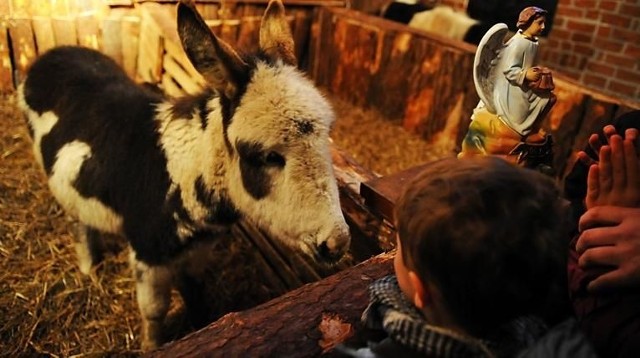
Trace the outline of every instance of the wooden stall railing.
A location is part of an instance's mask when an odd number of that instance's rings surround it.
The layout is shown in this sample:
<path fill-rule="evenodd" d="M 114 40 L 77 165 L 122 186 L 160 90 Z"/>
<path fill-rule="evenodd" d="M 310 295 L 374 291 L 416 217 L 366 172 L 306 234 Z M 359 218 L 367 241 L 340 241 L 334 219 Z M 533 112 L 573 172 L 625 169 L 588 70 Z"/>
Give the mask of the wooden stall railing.
<path fill-rule="evenodd" d="M 188 93 L 195 93 L 202 87 L 203 81 L 200 75 L 195 71 L 183 52 L 176 29 L 176 10 L 175 1 L 160 3 L 156 1 L 145 1 L 140 4 L 141 19 L 140 54 L 138 65 L 138 79 L 143 81 L 162 84 L 163 88 L 169 95 L 176 96 Z M 267 0 L 205 1 L 196 7 L 214 33 L 224 40 L 245 51 L 251 51 L 258 46 L 258 31 L 262 15 L 268 2 Z M 333 7 L 345 6 L 345 1 L 335 0 L 296 0 L 286 2 L 288 16 L 296 47 L 296 55 L 300 65 L 303 69 L 308 61 L 310 32 L 314 9 L 320 6 Z"/>
<path fill-rule="evenodd" d="M 337 8 L 322 8 L 315 16 L 312 34 L 309 72 L 315 81 L 337 95 L 360 107 L 376 109 L 391 120 L 400 120 L 406 129 L 417 133 L 435 146 L 442 146 L 446 150 L 457 151 L 470 121 L 470 116 L 479 99 L 475 91 L 472 78 L 472 65 L 476 46 L 438 36 L 397 23 L 349 9 Z M 545 128 L 554 135 L 556 143 L 555 168 L 562 175 L 578 149 L 584 146 L 589 134 L 625 111 L 640 108 L 640 103 L 625 102 L 585 88 L 571 82 L 560 73 L 554 71 L 555 92 L 559 100 L 544 123 Z"/>

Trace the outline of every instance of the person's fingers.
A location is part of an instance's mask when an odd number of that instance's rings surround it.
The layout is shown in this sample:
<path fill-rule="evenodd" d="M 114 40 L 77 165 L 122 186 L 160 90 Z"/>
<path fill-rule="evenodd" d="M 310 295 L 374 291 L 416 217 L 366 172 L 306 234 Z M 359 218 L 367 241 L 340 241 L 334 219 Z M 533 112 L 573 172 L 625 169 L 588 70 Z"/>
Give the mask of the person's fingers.
<path fill-rule="evenodd" d="M 593 164 L 597 163 L 597 161 L 590 157 L 587 153 L 583 151 L 579 151 L 577 154 L 577 157 L 579 161 L 588 166 L 590 166 Z"/>
<path fill-rule="evenodd" d="M 582 255 L 590 250 L 597 247 L 614 245 L 616 242 L 617 236 L 610 234 L 611 229 L 607 227 L 596 227 L 584 231 L 581 233 L 576 243 L 576 252 Z"/>
<path fill-rule="evenodd" d="M 607 126 L 603 127 L 603 132 L 607 141 L 606 145 L 607 144 L 611 142 L 609 140 L 613 135 L 617 134 L 617 132 L 614 125 L 605 125 Z"/>
<path fill-rule="evenodd" d="M 599 151 L 602 145 L 599 135 L 594 133 L 588 139 L 588 143 L 590 147 L 596 155 L 600 152 Z"/>
<path fill-rule="evenodd" d="M 622 270 L 618 269 L 615 269 L 601 275 L 590 282 L 587 286 L 587 290 L 591 292 L 603 292 L 613 290 L 613 289 L 628 285 L 628 274 Z"/>
<path fill-rule="evenodd" d="M 611 147 L 607 145 L 601 147 L 599 155 L 599 191 L 600 189 L 599 195 L 602 195 L 611 191 L 613 186 L 612 159 Z"/>
<path fill-rule="evenodd" d="M 627 183 L 626 170 L 625 154 L 623 146 L 623 140 L 621 136 L 616 134 L 609 138 L 611 153 L 611 166 L 612 190 L 618 191 L 623 193 L 626 188 Z"/>
<path fill-rule="evenodd" d="M 635 143 L 636 140 L 638 140 L 639 132 L 637 128 L 627 128 L 625 131 L 624 139 L 628 139 Z"/>
<path fill-rule="evenodd" d="M 619 224 L 625 217 L 625 211 L 617 207 L 605 206 L 597 206 L 586 211 L 579 219 L 579 230 L 583 232 L 597 226 L 610 226 Z"/>
<path fill-rule="evenodd" d="M 612 246 L 601 246 L 591 247 L 582 253 L 581 253 L 577 264 L 582 268 L 605 266 L 617 266 L 620 264 L 621 256 L 619 253 L 620 248 L 610 245 Z"/>
<path fill-rule="evenodd" d="M 627 195 L 631 205 L 640 205 L 640 159 L 636 152 L 634 141 L 630 138 L 625 138 L 623 145 L 624 156 L 626 171 L 627 191 L 626 195 Z"/>
<path fill-rule="evenodd" d="M 598 164 L 594 164 L 589 167 L 587 178 L 587 190 L 585 198 L 586 209 L 590 209 L 598 204 L 598 199 L 600 192 L 600 183 L 599 174 L 600 170 Z"/>

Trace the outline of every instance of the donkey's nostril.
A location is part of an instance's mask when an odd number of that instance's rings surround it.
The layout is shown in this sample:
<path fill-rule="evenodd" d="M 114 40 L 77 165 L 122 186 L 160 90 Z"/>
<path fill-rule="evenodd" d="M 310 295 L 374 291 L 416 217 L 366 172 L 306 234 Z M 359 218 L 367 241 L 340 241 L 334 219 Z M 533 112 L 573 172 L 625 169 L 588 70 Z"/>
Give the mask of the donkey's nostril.
<path fill-rule="evenodd" d="M 342 233 L 322 242 L 318 246 L 318 253 L 321 259 L 328 261 L 336 261 L 340 259 L 348 249 L 350 241 L 350 237 L 348 233 Z"/>

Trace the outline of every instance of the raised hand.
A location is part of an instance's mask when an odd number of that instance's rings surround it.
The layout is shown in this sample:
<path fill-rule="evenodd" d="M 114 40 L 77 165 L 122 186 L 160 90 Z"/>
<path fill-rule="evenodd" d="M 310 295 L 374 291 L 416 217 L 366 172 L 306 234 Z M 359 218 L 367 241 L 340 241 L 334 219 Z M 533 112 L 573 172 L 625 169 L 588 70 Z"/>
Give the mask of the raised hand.
<path fill-rule="evenodd" d="M 601 273 L 604 268 L 609 268 L 604 273 L 598 276 L 587 285 L 589 291 L 605 291 L 613 288 L 639 286 L 640 282 L 640 208 L 627 208 L 616 206 L 598 206 L 586 212 L 580 219 L 580 229 L 589 228 L 583 231 L 576 245 L 576 250 L 580 255 L 578 265 L 588 273 L 593 272 Z"/>
<path fill-rule="evenodd" d="M 585 204 L 587 209 L 602 205 L 613 205 L 627 207 L 633 207 L 640 206 L 640 161 L 634 145 L 638 137 L 638 130 L 634 128 L 625 130 L 625 139 L 615 133 L 613 126 L 606 126 L 605 133 L 609 143 L 599 148 L 598 164 L 591 164 L 587 180 L 587 193 L 585 199 Z"/>

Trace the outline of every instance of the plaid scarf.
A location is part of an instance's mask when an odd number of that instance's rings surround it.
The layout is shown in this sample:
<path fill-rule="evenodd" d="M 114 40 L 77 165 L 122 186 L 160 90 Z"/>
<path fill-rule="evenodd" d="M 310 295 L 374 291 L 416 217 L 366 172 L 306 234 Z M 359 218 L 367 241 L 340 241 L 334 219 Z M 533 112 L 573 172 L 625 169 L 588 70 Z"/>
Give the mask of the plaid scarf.
<path fill-rule="evenodd" d="M 538 319 L 527 317 L 517 319 L 504 326 L 500 331 L 499 339 L 505 342 L 498 342 L 494 340 L 483 340 L 471 337 L 440 327 L 430 325 L 412 303 L 407 300 L 399 287 L 395 276 L 387 276 L 373 283 L 370 287 L 371 302 L 363 314 L 364 324 L 371 329 L 383 329 L 391 339 L 402 345 L 410 348 L 421 354 L 431 357 L 496 357 L 495 351 L 522 349 L 533 342 L 546 331 L 546 326 Z"/>

